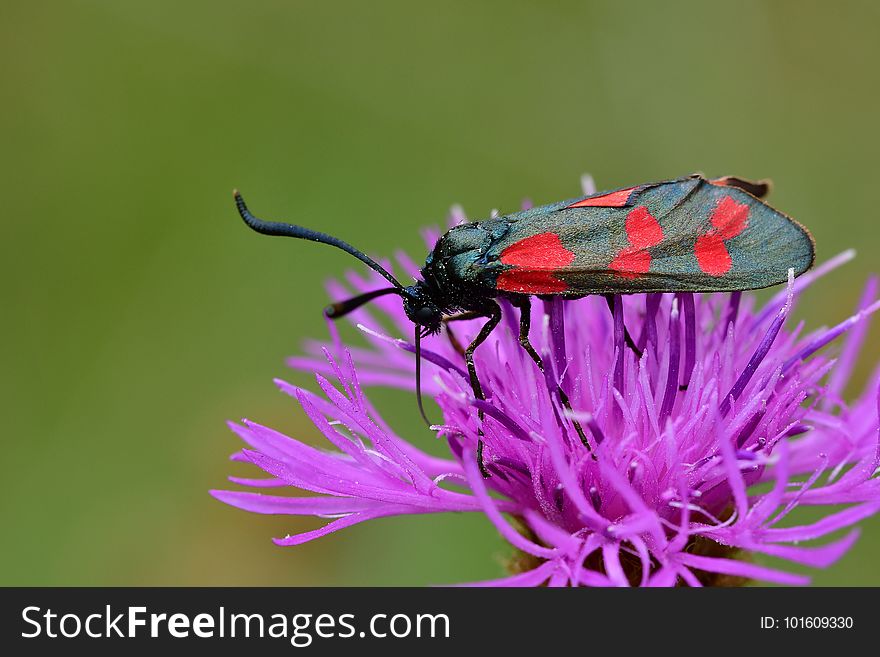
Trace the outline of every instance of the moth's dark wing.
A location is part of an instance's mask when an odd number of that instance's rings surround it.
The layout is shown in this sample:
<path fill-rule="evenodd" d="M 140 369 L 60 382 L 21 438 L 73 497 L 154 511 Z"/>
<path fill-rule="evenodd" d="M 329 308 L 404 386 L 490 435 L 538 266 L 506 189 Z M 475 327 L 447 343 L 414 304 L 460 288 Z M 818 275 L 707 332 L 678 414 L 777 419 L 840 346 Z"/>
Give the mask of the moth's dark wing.
<path fill-rule="evenodd" d="M 726 186 L 739 188 L 757 198 L 762 199 L 768 195 L 772 188 L 772 184 L 769 179 L 765 179 L 758 181 L 753 181 L 732 176 L 726 176 L 709 181 L 714 185 Z"/>
<path fill-rule="evenodd" d="M 740 185 L 707 181 L 698 175 L 687 178 L 626 189 L 553 205 L 497 220 L 509 222 L 506 231 L 493 243 L 483 259 L 485 276 L 491 277 L 496 290 L 513 293 L 570 295 L 675 291 L 728 291 L 761 288 L 785 282 L 789 267 L 799 274 L 811 267 L 814 255 L 812 238 L 803 227 L 757 199 Z"/>

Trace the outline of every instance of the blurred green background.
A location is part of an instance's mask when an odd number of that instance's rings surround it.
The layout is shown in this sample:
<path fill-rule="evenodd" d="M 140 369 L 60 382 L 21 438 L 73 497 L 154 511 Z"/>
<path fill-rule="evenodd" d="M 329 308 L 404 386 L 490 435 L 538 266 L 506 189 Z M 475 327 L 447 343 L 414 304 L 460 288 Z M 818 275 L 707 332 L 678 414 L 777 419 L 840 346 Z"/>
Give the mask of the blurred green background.
<path fill-rule="evenodd" d="M 398 246 L 421 259 L 420 226 L 443 222 L 448 206 L 459 201 L 474 218 L 516 206 L 525 195 L 541 203 L 574 196 L 584 170 L 606 188 L 693 172 L 774 178 L 773 203 L 813 229 L 822 259 L 855 245 L 858 261 L 813 288 L 798 311 L 812 325 L 837 321 L 850 312 L 880 249 L 877 207 L 880 42 L 876 35 L 880 6 L 871 2 L 332 2 L 4 1 L 0 10 L 0 138 L 3 149 L 2 363 L 3 445 L 0 583 L 29 585 L 426 584 L 498 576 L 507 549 L 486 520 L 476 516 L 416 517 L 372 522 L 298 548 L 276 548 L 268 539 L 316 526 L 312 519 L 255 516 L 224 506 L 206 493 L 246 467 L 225 460 L 240 444 L 224 425 L 226 418 L 250 417 L 300 437 L 317 437 L 294 402 L 274 389 L 272 376 L 308 383 L 282 364 L 306 336 L 324 337 L 322 280 L 352 266 L 351 259 L 323 248 L 259 238 L 243 229 L 231 203 L 230 189 L 240 186 L 259 215 L 293 219 L 343 236 L 370 253 L 388 255 Z M 880 584 L 880 517 L 865 523 L 863 539 L 838 565 L 814 577 L 817 584 Z M 377 402 L 400 432 L 424 446 L 431 441 L 408 397 L 378 392 Z M 873 331 L 853 391 L 880 356 L 879 332 Z"/>

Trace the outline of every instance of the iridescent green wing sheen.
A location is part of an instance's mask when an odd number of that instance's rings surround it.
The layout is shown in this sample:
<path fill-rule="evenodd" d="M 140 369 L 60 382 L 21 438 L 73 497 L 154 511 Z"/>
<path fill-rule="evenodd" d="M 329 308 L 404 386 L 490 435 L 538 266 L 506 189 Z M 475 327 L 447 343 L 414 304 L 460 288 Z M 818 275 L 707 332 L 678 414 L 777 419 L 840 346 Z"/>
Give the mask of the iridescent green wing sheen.
<path fill-rule="evenodd" d="M 622 189 L 553 204 L 480 223 L 481 229 L 493 237 L 472 271 L 482 286 L 509 293 L 578 295 L 604 293 L 729 291 L 761 288 L 785 282 L 790 267 L 797 276 L 812 266 L 815 245 L 806 229 L 744 190 L 759 191 L 763 186 L 733 178 L 709 181 L 697 175 L 685 178 Z"/>

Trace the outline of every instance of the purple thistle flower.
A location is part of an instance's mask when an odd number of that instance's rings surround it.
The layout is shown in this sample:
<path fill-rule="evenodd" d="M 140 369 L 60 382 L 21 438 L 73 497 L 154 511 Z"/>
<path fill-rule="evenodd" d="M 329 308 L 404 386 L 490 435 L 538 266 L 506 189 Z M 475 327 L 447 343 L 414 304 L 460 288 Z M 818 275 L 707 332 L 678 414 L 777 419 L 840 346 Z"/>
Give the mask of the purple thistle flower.
<path fill-rule="evenodd" d="M 602 298 L 534 303 L 530 338 L 546 364 L 543 374 L 518 343 L 517 311 L 502 299 L 504 321 L 476 353 L 476 365 L 487 400 L 475 400 L 456 342 L 464 344 L 478 332 L 481 322 L 456 322 L 451 330 L 423 340 L 423 389 L 441 408 L 444 423 L 434 428 L 449 444 L 449 459 L 430 456 L 392 431 L 366 397 L 362 386 L 387 386 L 415 391 L 413 344 L 385 334 L 380 325 L 410 336 L 413 329 L 397 298 L 382 297 L 348 316 L 362 331 L 370 347 L 346 347 L 330 322 L 331 343 L 307 343 L 307 356 L 288 359 L 291 367 L 316 373 L 320 394 L 277 380 L 280 389 L 294 397 L 335 450 L 318 449 L 248 420 L 229 425 L 249 446 L 232 459 L 253 463 L 270 476 L 257 479 L 229 478 L 235 483 L 256 488 L 293 488 L 314 494 L 303 498 L 236 491 L 211 491 L 219 500 L 254 513 L 310 515 L 330 520 L 320 529 L 274 540 L 278 545 L 297 545 L 367 520 L 386 516 L 463 511 L 483 512 L 518 553 L 510 576 L 480 585 L 532 586 L 729 585 L 752 579 L 787 584 L 807 584 L 807 577 L 750 563 L 748 554 L 759 553 L 818 568 L 828 567 L 847 551 L 859 535 L 855 523 L 880 511 L 880 367 L 872 375 L 864 393 L 850 406 L 841 397 L 865 337 L 869 316 L 880 308 L 877 278 L 869 279 L 856 314 L 832 328 L 805 333 L 802 323 L 791 329 L 790 315 L 803 290 L 818 278 L 852 258 L 848 251 L 795 280 L 759 309 L 752 295 L 647 294 L 617 297 L 613 317 Z M 328 292 L 335 301 L 380 287 L 384 281 L 373 271 L 366 277 L 349 272 L 346 286 L 331 281 Z M 784 521 L 795 507 L 845 505 L 808 524 L 791 526 Z M 475 452 L 481 426 L 488 480 L 480 472 Z M 415 278 L 419 267 L 404 254 L 397 255 L 401 269 Z M 643 352 L 640 358 L 624 344 L 624 324 Z M 573 418 L 583 425 L 592 449 L 586 449 L 574 429 Z M 570 398 L 574 418 L 559 403 L 559 384 Z M 843 337 L 836 359 L 819 350 Z M 424 237 L 430 247 L 440 235 L 429 230 Z M 454 221 L 465 220 L 461 209 L 453 210 Z"/>

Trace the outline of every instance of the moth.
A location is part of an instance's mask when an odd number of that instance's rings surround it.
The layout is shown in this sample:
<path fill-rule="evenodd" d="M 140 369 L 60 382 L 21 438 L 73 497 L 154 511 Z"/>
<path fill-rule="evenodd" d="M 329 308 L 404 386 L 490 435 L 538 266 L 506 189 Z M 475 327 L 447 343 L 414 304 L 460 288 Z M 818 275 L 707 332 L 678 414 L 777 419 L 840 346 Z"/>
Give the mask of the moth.
<path fill-rule="evenodd" d="M 414 324 L 417 382 L 420 377 L 420 340 L 451 321 L 484 318 L 482 329 L 463 352 L 475 398 L 486 399 L 474 363 L 474 353 L 497 326 L 503 315 L 497 299 L 506 299 L 519 310 L 519 341 L 541 370 L 544 362 L 529 341 L 530 304 L 532 296 L 574 299 L 590 295 L 604 295 L 613 309 L 614 295 L 656 292 L 724 292 L 763 288 L 786 282 L 789 268 L 798 276 L 813 266 L 815 250 L 813 238 L 805 227 L 763 202 L 770 184 L 733 177 L 710 179 L 697 175 L 611 190 L 456 226 L 441 236 L 428 255 L 418 280 L 406 286 L 372 259 L 341 239 L 293 224 L 264 221 L 252 216 L 239 192 L 233 192 L 240 216 L 251 229 L 263 234 L 305 239 L 330 245 L 349 253 L 383 276 L 390 285 L 329 306 L 324 312 L 331 318 L 340 318 L 377 297 L 392 294 L 400 296 L 407 316 Z M 568 398 L 560 386 L 558 393 L 562 404 L 570 410 Z M 573 422 L 584 444 L 588 444 L 580 424 Z M 425 418 L 420 389 L 417 385 L 418 407 Z M 628 334 L 626 343 L 637 349 Z"/>

